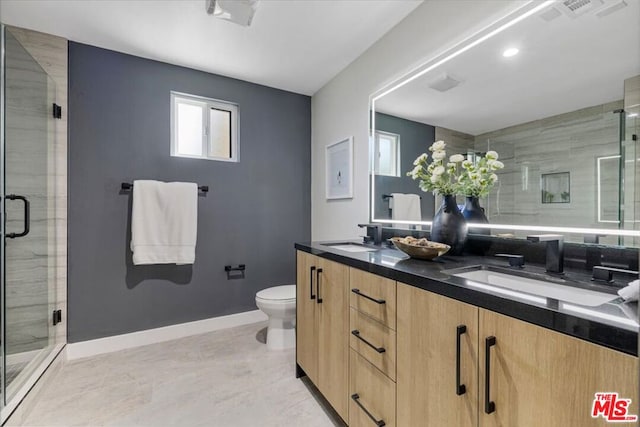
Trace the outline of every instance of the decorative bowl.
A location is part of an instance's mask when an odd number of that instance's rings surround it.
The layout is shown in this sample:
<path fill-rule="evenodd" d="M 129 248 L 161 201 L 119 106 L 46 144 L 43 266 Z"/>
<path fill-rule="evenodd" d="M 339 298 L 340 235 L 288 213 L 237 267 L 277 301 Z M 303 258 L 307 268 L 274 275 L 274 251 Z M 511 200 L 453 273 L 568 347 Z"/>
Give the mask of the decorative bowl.
<path fill-rule="evenodd" d="M 425 239 L 416 239 L 410 236 L 408 237 L 394 237 L 390 239 L 396 248 L 413 258 L 419 259 L 430 260 L 443 255 L 449 251 L 450 246 L 442 243 L 428 241 Z"/>

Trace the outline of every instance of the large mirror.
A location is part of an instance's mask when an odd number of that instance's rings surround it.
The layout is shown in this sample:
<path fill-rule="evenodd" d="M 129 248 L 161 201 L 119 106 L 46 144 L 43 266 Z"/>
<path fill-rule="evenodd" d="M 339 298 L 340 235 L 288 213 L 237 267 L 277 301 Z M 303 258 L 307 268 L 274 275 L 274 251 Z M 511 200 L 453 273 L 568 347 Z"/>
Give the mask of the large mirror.
<path fill-rule="evenodd" d="M 593 0 L 589 2 L 559 2 L 531 3 L 516 13 L 506 17 L 372 96 L 371 175 L 371 216 L 373 221 L 417 226 L 428 225 L 440 201 L 430 193 L 423 192 L 407 173 L 413 168 L 412 161 L 435 141 L 445 140 L 447 156 L 460 152 L 468 158 L 494 150 L 506 167 L 497 172 L 499 179 L 489 196 L 480 200 L 493 230 L 544 229 L 576 233 L 573 239 L 582 239 L 581 234 L 600 234 L 603 242 L 637 246 L 640 226 L 640 149 L 636 134 L 640 134 L 640 1 Z M 464 204 L 464 196 L 458 196 L 458 205 Z"/>

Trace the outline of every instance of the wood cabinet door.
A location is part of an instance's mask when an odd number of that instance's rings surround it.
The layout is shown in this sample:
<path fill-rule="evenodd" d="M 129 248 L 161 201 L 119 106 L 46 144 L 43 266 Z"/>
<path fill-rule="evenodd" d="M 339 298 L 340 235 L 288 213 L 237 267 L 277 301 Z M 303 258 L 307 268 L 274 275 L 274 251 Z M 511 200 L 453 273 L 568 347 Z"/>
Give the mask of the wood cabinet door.
<path fill-rule="evenodd" d="M 477 379 L 478 308 L 398 282 L 397 289 L 397 397 L 397 423 L 398 427 L 435 426 L 475 427 L 477 423 L 478 384 Z M 458 389 L 458 365 L 460 384 L 464 384 L 464 391 Z M 460 357 L 458 363 L 458 336 Z"/>
<path fill-rule="evenodd" d="M 479 343 L 480 347 L 480 426 L 556 427 L 581 427 L 610 425 L 603 417 L 591 418 L 595 392 L 617 392 L 620 398 L 633 399 L 628 413 L 638 415 L 638 358 L 512 318 L 480 309 Z M 488 400 L 495 404 L 494 412 L 489 413 L 485 410 L 486 360 L 487 340 L 495 336 L 495 344 L 489 347 L 489 386 Z M 618 425 L 636 425 L 636 423 L 623 423 Z"/>
<path fill-rule="evenodd" d="M 318 329 L 319 336 L 318 361 L 318 388 L 336 411 L 344 420 L 348 420 L 349 361 L 349 302 L 348 297 L 349 267 L 324 259 L 319 259 L 318 266 L 319 270 L 316 287 L 317 291 Z"/>
<path fill-rule="evenodd" d="M 297 362 L 311 380 L 317 385 L 318 375 L 318 337 L 316 299 L 316 276 L 318 267 L 317 262 L 319 258 L 301 251 L 297 251 L 296 312 L 296 346 Z"/>

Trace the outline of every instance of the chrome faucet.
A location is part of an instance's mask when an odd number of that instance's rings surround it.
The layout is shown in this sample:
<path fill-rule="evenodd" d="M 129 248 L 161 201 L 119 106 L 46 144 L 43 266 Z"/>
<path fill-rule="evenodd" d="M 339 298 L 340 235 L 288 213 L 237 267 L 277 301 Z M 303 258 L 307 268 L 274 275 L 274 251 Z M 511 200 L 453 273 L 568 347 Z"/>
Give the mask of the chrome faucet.
<path fill-rule="evenodd" d="M 373 234 L 374 244 L 377 245 L 381 245 L 382 243 L 382 224 L 358 224 L 358 227 L 362 228 L 366 227 L 368 237 L 370 234 L 370 230 L 373 230 Z"/>
<path fill-rule="evenodd" d="M 559 274 L 563 274 L 564 254 L 563 241 L 565 236 L 557 234 L 542 234 L 540 235 L 531 235 L 527 236 L 527 240 L 533 242 L 546 242 L 546 260 L 545 265 L 547 273 Z"/>

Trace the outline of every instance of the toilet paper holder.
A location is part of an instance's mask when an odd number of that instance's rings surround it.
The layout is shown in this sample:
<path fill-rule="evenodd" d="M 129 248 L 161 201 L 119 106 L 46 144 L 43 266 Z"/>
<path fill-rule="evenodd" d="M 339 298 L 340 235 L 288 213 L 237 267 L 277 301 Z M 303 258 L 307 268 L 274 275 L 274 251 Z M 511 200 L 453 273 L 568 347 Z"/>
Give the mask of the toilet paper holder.
<path fill-rule="evenodd" d="M 245 277 L 245 273 L 246 265 L 244 264 L 240 264 L 236 267 L 231 266 L 233 265 L 227 265 L 223 268 L 227 274 L 227 278 L 228 280 L 235 279 L 241 279 Z"/>

